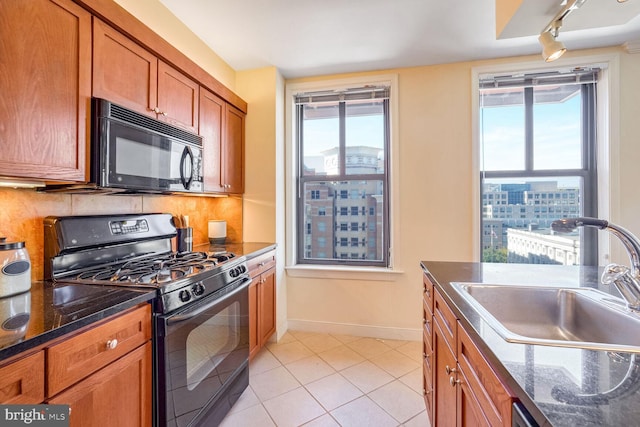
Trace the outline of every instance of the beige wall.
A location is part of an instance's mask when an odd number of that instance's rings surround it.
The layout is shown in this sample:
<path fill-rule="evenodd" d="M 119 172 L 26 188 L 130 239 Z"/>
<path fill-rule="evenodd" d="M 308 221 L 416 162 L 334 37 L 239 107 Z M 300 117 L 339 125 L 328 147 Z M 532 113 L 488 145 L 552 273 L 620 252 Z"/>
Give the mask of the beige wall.
<path fill-rule="evenodd" d="M 246 120 L 245 163 L 245 188 L 243 209 L 244 219 L 243 230 L 245 241 L 264 242 L 277 242 L 277 256 L 278 262 L 276 274 L 277 294 L 277 331 L 279 337 L 286 331 L 287 305 L 286 277 L 283 273 L 284 247 L 284 191 L 283 166 L 284 162 L 283 109 L 284 80 L 276 68 L 270 67 L 254 70 L 237 72 L 237 94 L 247 101 L 249 108 Z"/>
<path fill-rule="evenodd" d="M 477 182 L 472 171 L 473 159 L 471 98 L 472 67 L 541 61 L 537 55 L 488 61 L 450 64 L 390 70 L 399 75 L 399 137 L 398 152 L 400 168 L 394 174 L 394 179 L 400 179 L 399 208 L 395 220 L 400 222 L 399 248 L 402 255 L 395 267 L 405 272 L 394 281 L 374 282 L 363 280 L 335 280 L 288 277 L 288 317 L 291 324 L 311 329 L 326 328 L 378 333 L 381 337 L 413 332 L 417 340 L 421 317 L 421 272 L 418 264 L 423 260 L 472 261 L 475 253 L 474 226 L 477 217 L 476 188 Z M 570 53 L 569 57 L 620 53 L 620 159 L 611 159 L 614 165 L 620 162 L 614 173 L 620 175 L 611 182 L 620 182 L 620 194 L 630 196 L 611 201 L 611 217 L 640 236 L 640 202 L 633 195 L 639 178 L 640 138 L 640 108 L 637 101 L 640 97 L 640 55 L 630 55 L 617 48 Z M 309 79 L 290 80 L 286 83 L 356 76 L 352 74 Z"/>
<path fill-rule="evenodd" d="M 113 0 L 175 47 L 228 88 L 235 92 L 235 71 L 179 20 L 161 3 L 157 0 Z"/>

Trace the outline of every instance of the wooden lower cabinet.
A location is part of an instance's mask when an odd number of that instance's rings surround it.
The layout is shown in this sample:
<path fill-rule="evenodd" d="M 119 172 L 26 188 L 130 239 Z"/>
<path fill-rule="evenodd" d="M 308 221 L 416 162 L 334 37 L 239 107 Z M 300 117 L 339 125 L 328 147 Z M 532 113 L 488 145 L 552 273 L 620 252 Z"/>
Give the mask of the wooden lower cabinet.
<path fill-rule="evenodd" d="M 152 366 L 151 313 L 150 304 L 145 304 L 109 319 L 95 326 L 42 345 L 36 352 L 20 357 L 0 368 L 0 404 L 61 404 L 70 406 L 70 427 L 85 427 L 111 425 L 122 427 L 147 427 L 152 425 Z"/>
<path fill-rule="evenodd" d="M 38 351 L 37 353 L 27 356 L 0 368 L 0 404 L 38 404 L 43 402 L 44 398 L 45 359 L 43 351 Z"/>
<path fill-rule="evenodd" d="M 263 347 L 276 330 L 276 293 L 275 270 L 275 250 L 268 253 L 248 261 L 249 271 L 253 281 L 249 289 L 249 322 L 250 360 Z"/>
<path fill-rule="evenodd" d="M 122 427 L 152 426 L 152 403 L 151 396 L 152 374 L 151 360 L 152 356 L 152 346 L 150 341 L 141 346 L 49 400 L 48 404 L 63 404 L 70 405 L 70 427 L 99 427 L 105 425 L 105 419 L 110 425 Z"/>
<path fill-rule="evenodd" d="M 511 426 L 511 408 L 514 398 L 487 361 L 437 289 L 426 284 L 429 279 L 424 276 L 425 288 L 432 289 L 433 315 L 432 323 L 428 322 L 428 305 L 425 291 L 424 307 L 425 327 L 423 333 L 425 358 L 423 362 L 425 403 L 431 424 L 438 427 L 487 426 Z M 431 378 L 431 388 L 427 379 Z M 429 335 L 427 325 L 431 326 Z M 432 397 L 428 392 L 432 390 Z"/>

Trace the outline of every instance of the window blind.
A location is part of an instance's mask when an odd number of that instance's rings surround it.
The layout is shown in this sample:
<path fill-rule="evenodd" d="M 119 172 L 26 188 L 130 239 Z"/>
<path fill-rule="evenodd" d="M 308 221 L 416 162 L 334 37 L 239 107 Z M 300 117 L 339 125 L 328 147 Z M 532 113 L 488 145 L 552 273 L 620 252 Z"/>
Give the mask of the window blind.
<path fill-rule="evenodd" d="M 346 101 L 369 100 L 378 100 L 389 99 L 389 87 L 381 86 L 365 86 L 367 87 L 353 88 L 344 90 L 330 91 L 324 91 L 300 93 L 295 95 L 295 101 L 296 105 L 312 104 L 321 103 Z"/>
<path fill-rule="evenodd" d="M 504 88 L 515 87 L 527 87 L 553 85 L 553 86 L 582 84 L 593 83 L 597 82 L 600 68 L 581 68 L 583 67 L 569 70 L 558 70 L 550 72 L 530 73 L 502 75 L 496 75 L 480 76 L 479 83 L 480 89 Z"/>

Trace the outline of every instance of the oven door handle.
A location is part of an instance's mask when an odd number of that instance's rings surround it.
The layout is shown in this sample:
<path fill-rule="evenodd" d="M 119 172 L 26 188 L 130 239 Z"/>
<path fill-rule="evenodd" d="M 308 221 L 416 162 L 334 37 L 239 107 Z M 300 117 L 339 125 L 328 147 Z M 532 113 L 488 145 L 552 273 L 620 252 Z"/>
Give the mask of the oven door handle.
<path fill-rule="evenodd" d="M 189 310 L 184 314 L 168 317 L 166 321 L 167 325 L 171 325 L 185 321 L 193 318 L 201 314 L 217 304 L 221 303 L 243 291 L 245 288 L 249 286 L 252 280 L 249 276 L 245 276 L 240 279 L 244 282 L 235 289 L 229 293 L 224 295 L 222 298 L 216 299 L 202 306 L 197 307 L 192 310 Z"/>

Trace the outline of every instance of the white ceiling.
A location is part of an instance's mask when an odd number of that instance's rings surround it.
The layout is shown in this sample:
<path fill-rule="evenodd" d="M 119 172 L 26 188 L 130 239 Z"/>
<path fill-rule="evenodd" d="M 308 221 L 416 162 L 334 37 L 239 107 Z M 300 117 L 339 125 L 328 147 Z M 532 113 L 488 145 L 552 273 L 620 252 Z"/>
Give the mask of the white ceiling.
<path fill-rule="evenodd" d="M 500 39 L 496 38 L 495 0 L 321 0 L 159 0 L 235 70 L 242 70 L 273 66 L 278 68 L 286 78 L 446 63 L 540 53 L 537 36 L 561 7 L 560 0 L 524 0 L 501 34 Z M 640 41 L 640 0 L 628 0 L 625 4 L 613 0 L 587 0 L 581 8 L 571 13 L 565 20 L 558 40 L 563 41 L 569 50 L 617 45 Z"/>

